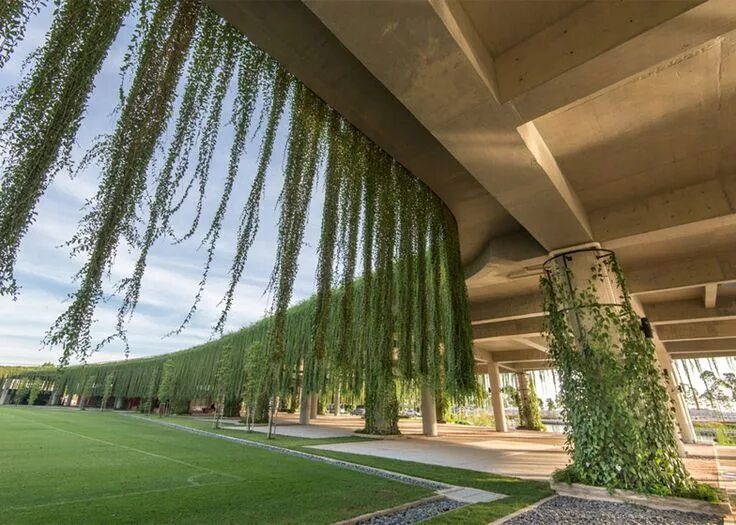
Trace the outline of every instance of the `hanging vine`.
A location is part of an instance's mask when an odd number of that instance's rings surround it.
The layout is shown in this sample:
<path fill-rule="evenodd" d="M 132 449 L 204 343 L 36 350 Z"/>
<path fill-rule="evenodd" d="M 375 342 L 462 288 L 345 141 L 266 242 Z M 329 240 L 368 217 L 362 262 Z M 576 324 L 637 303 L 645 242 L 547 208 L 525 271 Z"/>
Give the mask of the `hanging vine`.
<path fill-rule="evenodd" d="M 130 6 L 130 1 L 116 0 L 108 5 L 92 0 L 70 0 L 62 5 L 55 17 L 45 43 L 39 50 L 36 66 L 20 83 L 12 100 L 13 108 L 0 130 L 1 151 L 4 155 L 2 181 L 0 185 L 0 295 L 16 295 L 17 287 L 13 272 L 21 240 L 35 218 L 34 208 L 56 172 L 68 164 L 75 136 L 80 125 L 95 78 Z M 14 0 L 0 7 L 0 35 L 8 32 L 13 35 L 19 30 L 14 24 L 19 16 L 23 20 L 32 12 L 37 10 L 38 2 L 25 3 Z M 4 46 L 10 45 L 10 41 L 0 36 L 0 66 L 2 65 Z M 7 15 L 13 20 L 8 24 Z"/>
<path fill-rule="evenodd" d="M 60 347 L 62 365 L 74 357 L 84 360 L 99 346 L 92 339 L 91 328 L 108 272 L 120 247 L 138 251 L 133 273 L 116 288 L 122 296 L 116 330 L 104 343 L 116 337 L 126 342 L 126 326 L 140 300 L 148 256 L 156 243 L 167 238 L 177 243 L 196 235 L 205 217 L 214 154 L 223 126 L 223 105 L 232 92 L 232 140 L 225 179 L 214 198 L 218 201 L 200 242 L 206 252 L 201 281 L 182 327 L 192 318 L 203 295 L 236 184 L 245 175 L 240 165 L 250 140 L 256 141 L 257 161 L 248 195 L 241 209 L 235 249 L 216 333 L 222 333 L 257 232 L 266 179 L 281 127 L 286 130 L 282 188 L 280 192 L 276 260 L 268 287 L 272 294 L 271 316 L 239 332 L 204 346 L 157 358 L 67 368 L 58 376 L 57 390 L 82 393 L 90 380 L 94 396 L 141 397 L 145 411 L 157 399 L 164 404 L 194 399 L 212 399 L 220 384 L 217 371 L 228 365 L 227 402 L 241 399 L 246 348 L 256 349 L 268 358 L 267 379 L 260 384 L 264 394 L 296 397 L 295 384 L 312 392 L 340 392 L 369 399 L 368 431 L 396 432 L 398 383 L 413 387 L 418 379 L 434 387 L 439 399 L 472 396 L 476 390 L 465 286 L 454 217 L 435 194 L 317 96 L 199 0 L 117 0 L 104 4 L 91 0 L 60 0 L 51 28 L 28 77 L 18 85 L 3 132 L 9 154 L 3 167 L 0 211 L 0 294 L 17 293 L 13 272 L 20 241 L 34 218 L 36 205 L 55 173 L 68 166 L 72 148 L 97 73 L 124 20 L 136 20 L 123 60 L 119 108 L 114 129 L 86 154 L 80 168 L 99 167 L 99 188 L 69 244 L 72 254 L 86 257 L 68 307 L 46 334 L 45 344 Z M 295 278 L 313 196 L 319 187 L 325 192 L 318 255 L 316 297 L 292 306 Z M 0 13 L 0 50 L 12 49 L 37 1 L 10 2 Z M 184 232 L 174 232 L 172 217 L 185 212 L 191 220 Z M 112 393 L 99 380 L 113 374 Z M 232 352 L 223 358 L 224 345 L 233 343 Z"/>
<path fill-rule="evenodd" d="M 40 11 L 42 4 L 42 0 L 4 0 L 0 5 L 0 69 L 5 65 L 17 44 L 23 38 L 29 18 Z"/>

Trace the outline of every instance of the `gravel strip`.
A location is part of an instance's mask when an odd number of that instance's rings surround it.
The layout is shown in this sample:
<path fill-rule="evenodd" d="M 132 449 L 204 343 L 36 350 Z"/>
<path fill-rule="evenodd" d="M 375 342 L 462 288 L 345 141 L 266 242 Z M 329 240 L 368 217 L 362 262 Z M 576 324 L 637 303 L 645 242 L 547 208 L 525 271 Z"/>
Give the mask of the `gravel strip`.
<path fill-rule="evenodd" d="M 719 517 L 701 514 L 659 510 L 627 504 L 588 500 L 568 497 L 558 496 L 523 514 L 517 516 L 507 521 L 504 525 L 610 525 L 722 525 L 724 521 Z"/>
<path fill-rule="evenodd" d="M 135 415 L 128 415 L 134 418 L 182 430 L 191 433 L 264 449 L 284 454 L 329 464 L 343 468 L 424 488 L 434 491 L 455 488 L 455 486 L 443 483 L 362 465 L 281 447 L 264 443 L 202 430 L 170 422 L 153 420 L 149 418 Z"/>
<path fill-rule="evenodd" d="M 444 499 L 430 502 L 398 512 L 392 514 L 374 517 L 356 522 L 359 525 L 404 525 L 416 523 L 426 520 L 440 514 L 456 509 L 465 505 L 464 503 L 448 499 Z"/>

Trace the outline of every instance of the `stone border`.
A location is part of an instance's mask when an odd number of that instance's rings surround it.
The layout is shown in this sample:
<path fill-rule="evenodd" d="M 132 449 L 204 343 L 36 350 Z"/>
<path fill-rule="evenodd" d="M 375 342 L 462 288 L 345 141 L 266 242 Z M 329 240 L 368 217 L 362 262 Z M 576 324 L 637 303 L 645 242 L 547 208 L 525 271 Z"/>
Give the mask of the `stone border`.
<path fill-rule="evenodd" d="M 571 484 L 550 480 L 550 487 L 559 495 L 583 499 L 605 501 L 619 503 L 625 503 L 647 507 L 659 510 L 671 510 L 720 516 L 726 516 L 731 514 L 732 510 L 729 502 L 717 503 L 678 497 L 668 497 L 646 494 L 627 490 L 615 489 L 611 492 L 606 488 L 577 484 Z"/>
<path fill-rule="evenodd" d="M 501 525 L 520 515 L 524 514 L 535 509 L 541 505 L 554 498 L 559 496 L 556 494 L 544 498 L 530 505 L 524 507 L 512 513 L 502 517 L 488 524 L 489 525 Z"/>
<path fill-rule="evenodd" d="M 402 504 L 397 506 L 368 513 L 352 518 L 334 523 L 333 525 L 354 525 L 362 521 L 365 521 L 373 518 L 386 516 L 394 514 L 440 500 L 447 499 L 443 496 L 439 495 L 434 495 L 415 501 Z"/>

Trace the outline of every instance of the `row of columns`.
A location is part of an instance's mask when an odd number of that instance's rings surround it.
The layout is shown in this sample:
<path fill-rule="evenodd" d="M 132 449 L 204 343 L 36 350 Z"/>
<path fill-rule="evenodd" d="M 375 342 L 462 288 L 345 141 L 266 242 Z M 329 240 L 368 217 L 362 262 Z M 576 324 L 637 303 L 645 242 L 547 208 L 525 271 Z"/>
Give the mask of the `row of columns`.
<path fill-rule="evenodd" d="M 673 368 L 672 360 L 659 341 L 655 341 L 655 346 L 659 363 L 662 369 L 666 382 L 667 391 L 675 409 L 675 417 L 681 436 L 682 442 L 688 444 L 695 443 L 696 435 L 690 415 L 682 395 L 680 386 Z M 491 397 L 496 432 L 508 432 L 502 388 L 500 371 L 497 363 L 489 359 L 487 369 L 490 381 Z M 528 385 L 528 377 L 526 373 L 518 373 L 519 393 L 523 403 L 529 394 Z"/>
<path fill-rule="evenodd" d="M 435 397 L 431 387 L 425 385 L 421 391 L 421 399 L 423 435 L 433 437 L 438 435 L 437 428 L 437 421 Z M 299 419 L 300 424 L 307 425 L 311 420 L 316 419 L 318 410 L 319 394 L 302 391 Z M 335 402 L 334 415 L 339 415 L 339 392 L 335 397 Z"/>
<path fill-rule="evenodd" d="M 312 419 L 316 419 L 318 410 L 319 393 L 309 392 L 303 389 L 301 395 L 299 423 L 304 425 L 308 424 Z"/>

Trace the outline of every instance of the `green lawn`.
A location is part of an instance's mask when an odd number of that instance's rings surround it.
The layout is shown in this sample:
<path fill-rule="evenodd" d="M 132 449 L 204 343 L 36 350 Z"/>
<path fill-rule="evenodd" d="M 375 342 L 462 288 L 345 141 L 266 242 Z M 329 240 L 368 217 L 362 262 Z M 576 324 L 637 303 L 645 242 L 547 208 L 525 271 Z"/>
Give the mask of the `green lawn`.
<path fill-rule="evenodd" d="M 308 439 L 279 436 L 269 441 L 264 434 L 255 432 L 250 433 L 234 430 L 219 430 L 215 432 L 250 440 L 265 442 L 287 448 L 292 448 L 315 454 L 385 469 L 410 475 L 457 485 L 471 487 L 508 495 L 506 498 L 489 503 L 472 505 L 444 514 L 426 522 L 433 525 L 446 524 L 481 525 L 493 521 L 553 494 L 547 482 L 524 480 L 475 471 L 346 453 L 309 448 L 309 445 L 315 445 L 368 439 L 359 437 L 319 439 Z M 175 423 L 205 430 L 213 431 L 210 423 L 187 417 L 177 417 L 164 419 Z"/>
<path fill-rule="evenodd" d="M 276 524 L 299 523 L 329 523 L 428 496 L 427 490 L 306 460 L 192 434 L 108 412 L 18 407 L 1 407 L 0 415 L 0 522 L 13 524 L 158 523 L 261 523 Z"/>

